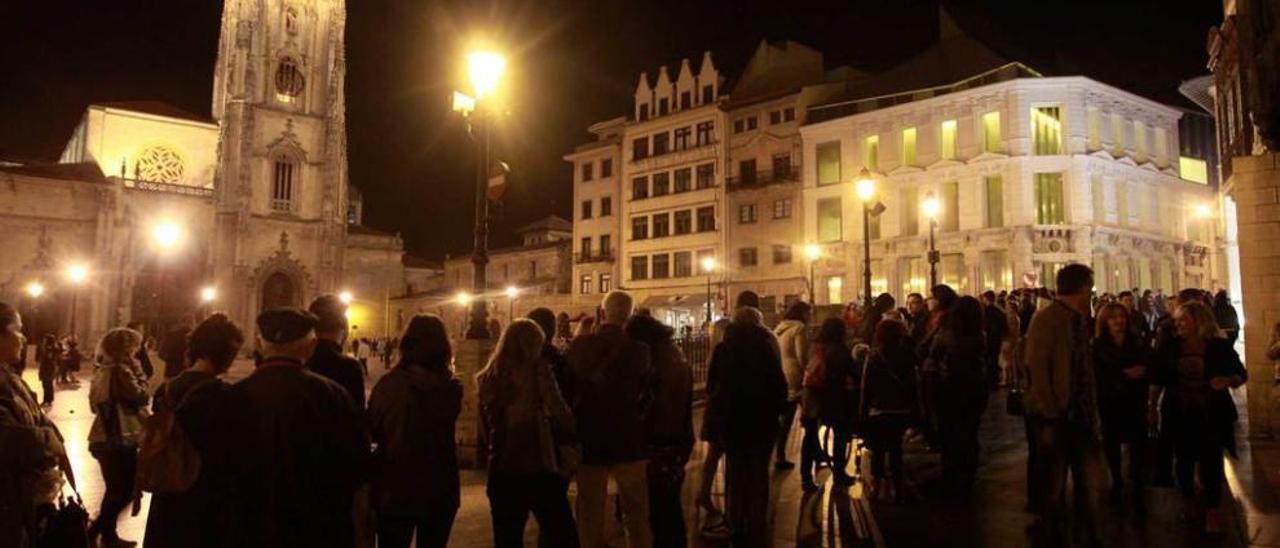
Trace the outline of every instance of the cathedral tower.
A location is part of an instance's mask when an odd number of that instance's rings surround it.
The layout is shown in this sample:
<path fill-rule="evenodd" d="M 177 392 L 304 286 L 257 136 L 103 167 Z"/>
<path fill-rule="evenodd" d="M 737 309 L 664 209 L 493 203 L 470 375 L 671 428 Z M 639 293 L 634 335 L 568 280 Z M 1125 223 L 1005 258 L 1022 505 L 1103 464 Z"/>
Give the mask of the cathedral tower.
<path fill-rule="evenodd" d="M 226 300 L 219 305 L 247 327 L 261 309 L 279 305 L 305 305 L 316 293 L 334 291 L 342 282 L 347 186 L 347 167 L 344 88 L 345 0 L 225 0 L 214 82 L 212 113 L 220 127 L 215 185 L 215 222 L 209 269 Z"/>

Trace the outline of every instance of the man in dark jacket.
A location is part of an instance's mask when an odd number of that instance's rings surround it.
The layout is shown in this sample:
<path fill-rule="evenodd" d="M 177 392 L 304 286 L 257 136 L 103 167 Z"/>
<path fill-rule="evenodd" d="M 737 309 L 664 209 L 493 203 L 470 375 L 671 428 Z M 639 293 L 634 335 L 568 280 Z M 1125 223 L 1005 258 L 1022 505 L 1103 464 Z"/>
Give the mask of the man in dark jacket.
<path fill-rule="evenodd" d="M 647 466 L 646 411 L 652 396 L 649 346 L 629 339 L 622 328 L 632 313 L 633 303 L 630 295 L 621 291 L 612 291 L 603 300 L 604 320 L 597 332 L 579 337 L 573 341 L 569 354 L 569 360 L 576 396 L 572 406 L 583 448 L 583 462 L 577 473 L 578 492 L 577 509 L 579 536 L 583 546 L 591 548 L 605 546 L 604 527 L 608 477 L 612 476 L 617 483 L 626 520 L 625 526 L 631 547 L 646 548 L 652 547 L 646 470 Z"/>
<path fill-rule="evenodd" d="M 543 356 L 551 366 L 556 383 L 565 402 L 572 405 L 574 399 L 573 380 L 567 357 L 555 346 L 556 328 L 556 316 L 549 308 L 540 307 L 528 312 L 527 318 L 533 320 L 543 331 L 546 341 L 543 347 Z"/>
<path fill-rule="evenodd" d="M 308 370 L 333 381 L 342 386 L 346 390 L 358 412 L 363 412 L 366 400 L 363 370 L 359 362 L 354 358 L 343 353 L 342 343 L 348 332 L 348 324 L 346 314 L 346 305 L 335 295 L 326 294 L 317 297 L 310 305 L 309 311 L 317 317 L 316 336 L 318 340 L 315 352 L 305 365 Z"/>
<path fill-rule="evenodd" d="M 723 340 L 713 350 L 707 379 L 708 415 L 718 417 L 726 461 L 727 508 L 735 546 L 768 546 L 770 537 L 766 534 L 769 502 L 769 462 L 779 426 L 778 417 L 786 403 L 787 389 L 777 342 L 772 333 L 764 327 L 762 314 L 756 308 L 744 307 L 736 311 Z"/>
<path fill-rule="evenodd" d="M 229 426 L 229 448 L 237 500 L 231 506 L 233 515 L 229 532 L 236 546 L 270 547 L 354 546 L 352 502 L 357 485 L 364 479 L 369 459 L 369 443 L 346 390 L 334 382 L 306 370 L 303 365 L 316 348 L 315 316 L 296 307 L 264 311 L 257 319 L 260 346 L 264 358 L 251 375 L 228 390 L 228 409 L 234 410 Z"/>
<path fill-rule="evenodd" d="M 982 294 L 982 305 L 984 341 L 984 363 L 987 387 L 993 390 L 999 385 L 1000 375 L 999 359 L 1004 341 L 1008 335 L 1008 318 L 1004 310 L 996 304 L 996 294 L 989 290 Z"/>
<path fill-rule="evenodd" d="M 187 351 L 187 338 L 195 323 L 193 315 L 185 314 L 179 324 L 166 333 L 161 343 L 158 355 L 165 364 L 164 376 L 166 380 L 175 377 L 184 370 L 185 359 Z"/>

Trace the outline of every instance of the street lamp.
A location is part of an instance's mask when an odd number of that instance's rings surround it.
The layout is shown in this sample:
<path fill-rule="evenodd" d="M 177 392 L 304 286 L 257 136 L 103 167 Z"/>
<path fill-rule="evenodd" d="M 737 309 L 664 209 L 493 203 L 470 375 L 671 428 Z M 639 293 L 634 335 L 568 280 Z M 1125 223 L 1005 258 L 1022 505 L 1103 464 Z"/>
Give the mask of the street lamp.
<path fill-rule="evenodd" d="M 69 331 L 72 336 L 76 336 L 76 325 L 77 305 L 79 288 L 87 279 L 89 274 L 88 267 L 78 263 L 68 266 L 66 273 L 67 280 L 71 283 L 71 299 L 70 310 L 71 308 Z"/>
<path fill-rule="evenodd" d="M 157 264 L 157 271 L 158 283 L 156 284 L 157 298 L 156 312 L 157 320 L 163 323 L 165 316 L 165 308 L 168 301 L 167 297 L 168 281 L 168 269 L 162 261 L 166 256 L 174 253 L 181 244 L 185 236 L 184 228 L 179 223 L 169 220 L 162 220 L 153 225 L 151 237 L 153 245 L 158 253 Z"/>
<path fill-rule="evenodd" d="M 929 224 L 929 242 L 928 262 L 930 266 L 930 288 L 937 285 L 937 264 L 939 261 L 939 254 L 935 247 L 935 234 L 937 223 L 937 219 L 941 209 L 941 203 L 931 191 L 922 203 L 921 208 L 924 215 L 928 218 Z"/>
<path fill-rule="evenodd" d="M 487 306 L 484 299 L 487 288 L 486 268 L 488 261 L 488 199 L 486 192 L 488 184 L 490 163 L 489 130 L 490 126 L 485 107 L 485 98 L 497 90 L 506 68 L 506 58 L 499 54 L 487 51 L 477 51 L 467 55 L 467 72 L 471 87 L 470 95 L 459 92 L 454 93 L 453 108 L 468 120 L 468 128 L 476 145 L 475 218 L 473 257 L 473 291 L 477 297 L 467 301 L 470 305 L 470 319 L 466 334 L 466 339 L 479 340 L 488 339 L 490 335 L 487 326 Z"/>
<path fill-rule="evenodd" d="M 872 299 L 871 280 L 869 218 L 873 215 L 879 215 L 884 209 L 883 204 L 876 202 L 873 207 L 872 201 L 876 194 L 876 186 L 869 170 L 863 166 L 855 183 L 855 191 L 862 204 L 862 212 L 864 249 L 863 266 L 864 304 L 869 305 Z"/>
<path fill-rule="evenodd" d="M 701 261 L 701 266 L 707 277 L 706 310 L 706 322 L 709 328 L 712 321 L 712 277 L 717 267 L 717 260 L 712 256 L 706 256 Z"/>
<path fill-rule="evenodd" d="M 26 287 L 26 291 L 29 296 L 34 299 L 41 297 L 45 290 L 44 285 L 38 281 L 31 281 Z"/>
<path fill-rule="evenodd" d="M 513 285 L 507 287 L 505 290 L 505 294 L 508 299 L 509 305 L 508 323 L 514 320 L 514 302 L 520 291 L 518 287 Z"/>
<path fill-rule="evenodd" d="M 353 296 L 352 292 L 343 290 L 339 294 L 339 300 L 345 305 L 349 305 L 353 300 Z"/>
<path fill-rule="evenodd" d="M 201 302 L 207 305 L 211 303 L 216 300 L 217 296 L 217 291 L 215 287 L 207 286 L 202 289 L 200 295 Z"/>
<path fill-rule="evenodd" d="M 166 221 L 156 224 L 153 228 L 152 235 L 153 241 L 160 250 L 171 250 L 181 243 L 184 234 L 181 226 L 173 222 Z"/>
<path fill-rule="evenodd" d="M 810 297 L 810 304 L 816 304 L 816 292 L 814 271 L 816 262 L 821 256 L 821 248 L 815 244 L 809 244 L 804 247 L 804 254 L 809 264 L 809 276 L 808 280 Z"/>
<path fill-rule="evenodd" d="M 460 305 L 464 307 L 470 306 L 473 300 L 471 295 L 464 291 L 463 292 L 459 292 L 455 298 L 455 301 Z"/>

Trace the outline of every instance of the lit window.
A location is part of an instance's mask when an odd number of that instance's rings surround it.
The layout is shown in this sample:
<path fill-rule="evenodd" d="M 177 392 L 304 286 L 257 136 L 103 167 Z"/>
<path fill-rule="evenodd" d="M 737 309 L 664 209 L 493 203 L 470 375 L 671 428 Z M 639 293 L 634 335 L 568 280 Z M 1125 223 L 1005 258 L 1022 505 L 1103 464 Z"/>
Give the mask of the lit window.
<path fill-rule="evenodd" d="M 948 120 L 941 123 L 939 136 L 940 146 L 941 159 L 954 159 L 956 155 L 957 122 L 954 120 Z"/>
<path fill-rule="evenodd" d="M 960 253 L 942 254 L 938 266 L 939 282 L 947 285 L 963 295 L 967 290 L 967 278 L 965 270 L 964 255 Z"/>
<path fill-rule="evenodd" d="M 756 204 L 745 204 L 739 206 L 739 224 L 748 224 L 757 222 L 758 214 L 758 209 Z"/>
<path fill-rule="evenodd" d="M 837 304 L 843 302 L 843 279 L 837 276 L 829 278 L 826 285 L 827 289 L 827 300 L 828 304 Z"/>
<path fill-rule="evenodd" d="M 296 166 L 292 161 L 281 159 L 274 162 L 274 173 L 270 206 L 272 210 L 276 212 L 288 213 L 293 211 L 294 179 Z"/>
<path fill-rule="evenodd" d="M 1036 173 L 1034 177 L 1034 188 L 1036 208 L 1036 223 L 1043 225 L 1061 224 L 1065 222 L 1065 205 L 1063 193 L 1062 173 Z"/>
<path fill-rule="evenodd" d="M 773 204 L 773 219 L 784 219 L 792 217 L 792 200 L 788 198 L 775 200 Z"/>
<path fill-rule="evenodd" d="M 1088 150 L 1092 151 L 1101 149 L 1100 120 L 1100 111 L 1095 107 L 1089 107 L 1087 113 Z"/>
<path fill-rule="evenodd" d="M 985 291 L 998 291 L 1012 288 L 1012 270 L 1007 251 L 1002 249 L 981 251 L 979 269 L 981 289 Z"/>
<path fill-rule="evenodd" d="M 291 103 L 302 93 L 305 82 L 304 76 L 293 59 L 286 57 L 280 61 L 275 76 L 277 99 L 282 102 Z"/>
<path fill-rule="evenodd" d="M 982 118 L 983 144 L 983 152 L 997 153 L 1001 151 L 1000 112 L 994 111 L 983 114 Z"/>
<path fill-rule="evenodd" d="M 1135 159 L 1139 164 L 1147 160 L 1148 151 L 1146 133 L 1146 126 L 1142 122 L 1135 120 L 1133 128 L 1135 151 Z"/>
<path fill-rule="evenodd" d="M 1003 226 L 1003 190 L 1002 177 L 998 176 L 989 176 L 985 178 L 986 206 L 986 228 L 998 228 Z"/>
<path fill-rule="evenodd" d="M 1044 107 L 1036 107 L 1031 110 L 1032 123 L 1033 155 L 1058 155 L 1063 153 L 1062 146 L 1061 108 L 1057 106 L 1046 106 Z"/>
<path fill-rule="evenodd" d="M 1206 161 L 1199 159 L 1182 156 L 1180 159 L 1180 174 L 1182 178 L 1191 181 L 1202 184 L 1208 184 L 1208 173 Z"/>
<path fill-rule="evenodd" d="M 1123 117 L 1120 114 L 1114 113 L 1111 115 L 1112 137 L 1112 151 L 1114 156 L 1121 156 L 1125 154 L 1124 123 Z"/>
<path fill-rule="evenodd" d="M 817 204 L 817 236 L 819 242 L 833 242 L 842 240 L 842 209 L 841 198 L 827 198 L 819 200 Z"/>
<path fill-rule="evenodd" d="M 943 202 L 942 206 L 940 227 L 943 232 L 953 232 L 959 230 L 959 219 L 960 215 L 959 206 L 959 186 L 958 182 L 949 182 L 942 185 Z"/>
<path fill-rule="evenodd" d="M 603 273 L 599 275 L 599 291 L 601 294 L 608 293 L 611 289 L 611 274 Z"/>
<path fill-rule="evenodd" d="M 817 184 L 822 185 L 839 183 L 841 175 L 840 143 L 836 141 L 821 143 L 816 146 L 817 172 Z"/>
<path fill-rule="evenodd" d="M 1156 164 L 1161 167 L 1166 167 L 1168 164 L 1168 138 L 1167 131 L 1163 128 L 1155 128 L 1154 133 L 1154 152 Z"/>
<path fill-rule="evenodd" d="M 917 132 L 916 128 L 912 127 L 902 130 L 901 148 L 902 154 L 901 153 L 902 165 L 907 166 L 911 166 L 916 164 L 916 153 L 917 149 L 916 144 Z"/>
<path fill-rule="evenodd" d="M 592 292 L 593 284 L 592 276 L 589 274 L 581 276 L 580 287 L 580 294 L 589 294 Z"/>
<path fill-rule="evenodd" d="M 874 135 L 867 137 L 864 141 L 864 148 L 863 152 L 864 160 L 864 166 L 870 171 L 878 171 L 879 167 L 878 161 L 879 157 L 879 143 L 878 136 Z"/>

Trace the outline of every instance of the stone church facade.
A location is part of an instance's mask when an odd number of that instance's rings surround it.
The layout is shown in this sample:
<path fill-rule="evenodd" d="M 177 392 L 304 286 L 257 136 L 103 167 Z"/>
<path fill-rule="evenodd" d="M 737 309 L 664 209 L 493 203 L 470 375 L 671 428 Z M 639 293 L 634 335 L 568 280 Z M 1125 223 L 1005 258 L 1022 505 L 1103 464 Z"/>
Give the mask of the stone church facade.
<path fill-rule="evenodd" d="M 137 318 L 159 327 L 187 312 L 221 310 L 246 327 L 264 307 L 303 305 L 319 293 L 349 291 L 353 294 L 352 320 L 360 324 L 359 336 L 381 336 L 389 326 L 386 316 L 389 300 L 406 292 L 401 238 L 361 226 L 360 196 L 348 182 L 344 84 L 345 8 L 344 0 L 226 0 L 212 94 L 212 117 L 192 114 L 156 101 L 92 104 L 72 134 L 57 165 L 0 164 L 0 226 L 9 234 L 8 259 L 0 271 L 0 299 L 20 304 L 36 330 L 74 331 L 86 341 L 108 328 Z M 85 266 L 91 275 L 79 286 L 63 275 L 72 264 Z M 214 288 L 217 297 L 206 303 L 200 298 L 203 288 Z M 162 240 L 156 237 L 158 231 L 177 232 Z"/>

